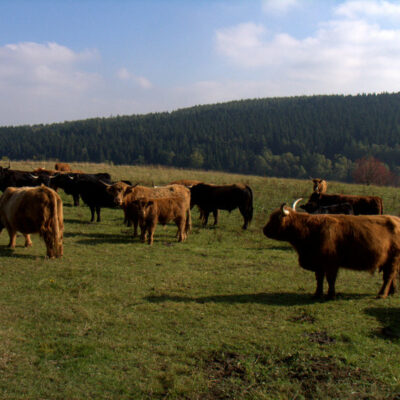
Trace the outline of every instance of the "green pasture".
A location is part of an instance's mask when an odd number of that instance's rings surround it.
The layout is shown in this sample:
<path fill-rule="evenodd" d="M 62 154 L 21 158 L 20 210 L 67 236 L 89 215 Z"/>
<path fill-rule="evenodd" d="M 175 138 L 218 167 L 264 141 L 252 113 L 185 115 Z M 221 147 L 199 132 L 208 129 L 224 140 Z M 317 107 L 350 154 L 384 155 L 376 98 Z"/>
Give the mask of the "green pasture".
<path fill-rule="evenodd" d="M 285 202 L 290 204 L 299 197 L 308 198 L 312 188 L 312 181 L 304 181 L 152 167 L 74 164 L 75 168 L 90 172 L 109 172 L 115 180 L 126 179 L 148 185 L 163 184 L 182 178 L 198 179 L 215 183 L 245 182 L 252 187 L 254 195 L 254 217 L 249 229 L 242 232 L 240 211 L 220 212 L 219 226 L 203 228 L 199 223 L 197 210 L 193 210 L 193 231 L 185 243 L 177 243 L 175 226 L 157 227 L 152 247 L 132 237 L 132 230 L 123 225 L 123 212 L 118 209 L 102 209 L 102 223 L 89 223 L 90 212 L 87 206 L 72 207 L 72 198 L 60 191 L 64 204 L 64 257 L 60 260 L 46 260 L 44 242 L 33 234 L 33 247 L 25 250 L 23 237 L 17 237 L 17 247 L 13 252 L 7 248 L 8 236 L 5 230 L 0 236 L 0 399 L 331 399 L 400 399 L 400 293 L 382 301 L 375 299 L 381 284 L 382 275 L 341 270 L 336 285 L 338 296 L 335 301 L 316 301 L 312 297 L 315 287 L 314 274 L 298 267 L 296 254 L 287 243 L 270 240 L 263 236 L 262 229 L 271 211 Z M 362 186 L 328 182 L 328 192 L 378 195 L 383 197 L 385 213 L 398 215 L 400 211 L 400 189 L 388 187 Z M 29 170 L 40 166 L 53 167 L 52 163 L 12 163 L 12 168 Z"/>

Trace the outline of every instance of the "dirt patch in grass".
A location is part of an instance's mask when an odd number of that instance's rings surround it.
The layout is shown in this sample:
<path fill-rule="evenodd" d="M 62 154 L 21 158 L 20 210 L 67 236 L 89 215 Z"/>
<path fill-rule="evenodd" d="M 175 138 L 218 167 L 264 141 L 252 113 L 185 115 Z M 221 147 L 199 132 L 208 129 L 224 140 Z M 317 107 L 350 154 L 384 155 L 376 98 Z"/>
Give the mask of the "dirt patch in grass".
<path fill-rule="evenodd" d="M 324 345 L 334 343 L 337 341 L 334 338 L 329 336 L 326 331 L 315 331 L 317 332 L 306 333 L 304 334 L 311 342 L 321 344 L 319 345 Z"/>
<path fill-rule="evenodd" d="M 316 318 L 313 316 L 305 312 L 301 313 L 303 314 L 296 315 L 289 318 L 289 321 L 297 323 L 304 323 L 304 322 L 313 324 L 314 323 L 316 322 Z"/>
<path fill-rule="evenodd" d="M 287 374 L 291 381 L 296 381 L 300 384 L 302 395 L 306 399 L 322 398 L 329 395 L 329 398 L 341 398 L 344 396 L 348 399 L 389 399 L 393 395 L 385 384 L 360 368 L 351 366 L 345 364 L 345 360 L 336 359 L 330 356 L 318 357 L 319 356 L 302 357 L 295 355 L 284 358 L 280 361 L 287 367 Z"/>

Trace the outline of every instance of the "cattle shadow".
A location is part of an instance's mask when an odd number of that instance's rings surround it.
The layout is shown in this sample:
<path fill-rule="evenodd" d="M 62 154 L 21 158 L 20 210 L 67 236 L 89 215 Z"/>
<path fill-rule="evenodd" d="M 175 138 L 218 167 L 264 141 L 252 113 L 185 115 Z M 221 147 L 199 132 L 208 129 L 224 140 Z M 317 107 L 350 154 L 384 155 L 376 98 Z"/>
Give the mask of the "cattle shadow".
<path fill-rule="evenodd" d="M 64 223 L 73 224 L 85 225 L 96 224 L 93 222 L 91 222 L 88 220 L 74 219 L 64 218 Z"/>
<path fill-rule="evenodd" d="M 400 343 L 400 308 L 392 307 L 372 307 L 364 310 L 365 314 L 375 317 L 379 321 L 382 326 L 372 333 L 372 336 L 378 337 L 382 339 L 393 341 Z"/>
<path fill-rule="evenodd" d="M 0 258 L 8 258 L 25 259 L 29 259 L 33 260 L 37 259 L 37 255 L 27 254 L 23 254 L 15 253 L 15 250 L 8 248 L 10 247 L 4 246 L 0 246 Z M 16 246 L 19 247 L 25 247 L 23 246 Z"/>
<path fill-rule="evenodd" d="M 74 236 L 86 237 L 86 239 L 77 240 L 77 243 L 87 245 L 110 244 L 132 243 L 136 242 L 140 243 L 139 239 L 132 236 L 134 235 L 122 234 L 118 234 L 96 233 L 82 233 L 80 232 L 75 234 L 70 233 L 71 236 L 76 235 Z"/>
<path fill-rule="evenodd" d="M 262 292 L 264 293 L 246 294 L 220 295 L 200 297 L 172 296 L 168 295 L 152 296 L 147 296 L 143 299 L 152 303 L 161 303 L 170 301 L 175 302 L 191 303 L 191 302 L 200 304 L 209 303 L 245 304 L 250 303 L 280 306 L 285 306 L 306 305 L 330 301 L 325 298 L 321 299 L 317 299 L 312 296 L 312 294 L 281 292 L 274 292 L 270 293 Z M 368 295 L 350 294 L 345 294 L 340 296 L 340 299 L 357 299 Z"/>

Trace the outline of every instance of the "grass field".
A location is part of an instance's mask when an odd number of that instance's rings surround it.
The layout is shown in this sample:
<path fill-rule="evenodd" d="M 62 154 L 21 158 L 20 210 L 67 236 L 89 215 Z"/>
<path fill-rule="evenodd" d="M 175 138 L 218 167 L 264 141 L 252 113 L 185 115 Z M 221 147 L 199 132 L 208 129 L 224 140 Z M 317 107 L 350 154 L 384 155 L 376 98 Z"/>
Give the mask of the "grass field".
<path fill-rule="evenodd" d="M 109 172 L 115 180 L 126 179 L 144 184 L 163 184 L 182 177 L 217 183 L 246 182 L 252 187 L 254 195 L 254 218 L 249 230 L 241 231 L 242 219 L 238 210 L 221 213 L 218 227 L 201 228 L 197 211 L 193 211 L 193 231 L 186 242 L 178 243 L 175 238 L 176 226 L 157 227 L 153 246 L 142 244 L 122 222 L 123 215 L 120 209 L 102 209 L 102 223 L 89 223 L 90 211 L 86 206 L 72 207 L 72 198 L 63 193 L 65 226 L 64 257 L 60 260 L 45 260 L 45 246 L 38 236 L 33 235 L 33 247 L 25 250 L 22 237 L 17 237 L 17 249 L 7 250 L 8 236 L 5 230 L 0 236 L 0 399 L 389 399 L 400 398 L 400 294 L 384 300 L 374 299 L 381 285 L 382 275 L 341 270 L 336 285 L 338 296 L 335 301 L 316 301 L 311 298 L 315 288 L 314 274 L 299 267 L 296 254 L 288 244 L 267 239 L 261 232 L 270 212 L 284 202 L 291 204 L 297 197 L 308 197 L 312 188 L 312 182 L 152 167 L 75 164 L 74 167 L 89 172 Z M 327 192 L 381 195 L 384 200 L 385 213 L 398 215 L 400 211 L 400 190 L 395 188 L 357 186 L 331 182 Z M 53 167 L 50 163 L 12 163 L 13 168 L 26 170 L 40 166 Z"/>

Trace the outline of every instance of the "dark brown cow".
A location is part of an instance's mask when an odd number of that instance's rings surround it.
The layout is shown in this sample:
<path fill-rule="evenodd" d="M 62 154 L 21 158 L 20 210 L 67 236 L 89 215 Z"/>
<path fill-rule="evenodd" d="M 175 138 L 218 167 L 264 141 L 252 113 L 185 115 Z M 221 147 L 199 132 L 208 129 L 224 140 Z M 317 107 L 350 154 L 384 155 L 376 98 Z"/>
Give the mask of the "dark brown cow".
<path fill-rule="evenodd" d="M 349 203 L 341 203 L 339 204 L 335 204 L 328 206 L 322 206 L 315 210 L 312 214 L 337 214 L 354 215 L 354 213 L 353 206 Z M 296 212 L 296 204 L 302 200 L 302 198 L 299 198 L 299 199 L 295 201 L 292 207 Z"/>
<path fill-rule="evenodd" d="M 328 298 L 335 298 L 335 285 L 338 269 L 343 268 L 358 270 L 364 270 L 372 272 L 376 270 L 383 271 L 383 284 L 377 296 L 385 299 L 389 294 L 394 294 L 396 287 L 396 277 L 399 271 L 400 255 L 400 218 L 386 215 L 374 216 L 328 215 L 311 215 L 304 213 L 299 213 L 282 204 L 281 208 L 273 211 L 263 231 L 267 237 L 277 240 L 289 242 L 298 253 L 299 263 L 302 268 L 315 272 L 317 283 L 315 296 L 320 298 L 323 294 L 323 284 L 325 275 L 329 285 Z"/>
<path fill-rule="evenodd" d="M 9 247 L 15 248 L 17 231 L 21 232 L 25 237 L 25 246 L 28 247 L 32 245 L 30 237 L 30 233 L 38 233 L 44 239 L 47 249 L 47 256 L 51 258 L 56 257 L 61 257 L 63 254 L 63 207 L 61 199 L 57 193 L 52 189 L 43 185 L 39 187 L 8 187 L 0 198 L 0 233 L 4 226 L 7 230 L 10 238 Z"/>
<path fill-rule="evenodd" d="M 69 164 L 68 163 L 64 163 L 58 162 L 55 164 L 55 170 L 60 171 L 71 171 L 71 168 Z"/>
<path fill-rule="evenodd" d="M 126 221 L 127 220 L 134 225 L 134 236 L 137 236 L 137 230 L 139 219 L 137 204 L 133 202 L 140 198 L 155 198 L 180 196 L 184 198 L 188 205 L 189 209 L 187 218 L 189 225 L 189 231 L 191 228 L 190 197 L 190 190 L 182 185 L 171 185 L 155 187 L 148 187 L 137 185 L 132 186 L 123 182 L 118 182 L 111 185 L 104 183 L 107 187 L 107 191 L 114 197 L 114 202 L 123 209 Z"/>
<path fill-rule="evenodd" d="M 221 209 L 231 211 L 239 207 L 239 209 L 244 219 L 243 229 L 246 229 L 251 221 L 253 216 L 253 196 L 251 188 L 247 185 L 243 184 L 221 185 L 213 185 L 201 183 L 190 188 L 191 194 L 191 206 L 197 205 L 204 213 L 204 219 L 203 224 L 207 225 L 209 213 Z M 216 225 L 218 221 L 218 215 L 214 213 L 214 225 Z"/>
<path fill-rule="evenodd" d="M 182 180 L 177 180 L 169 183 L 169 185 L 176 184 L 184 185 L 185 186 L 189 188 L 200 183 L 204 183 L 202 181 L 196 180 L 184 179 L 180 179 Z"/>
<path fill-rule="evenodd" d="M 381 198 L 377 196 L 361 196 L 353 195 L 331 194 L 326 194 L 312 193 L 308 201 L 305 205 L 301 205 L 300 207 L 309 213 L 314 213 L 318 208 L 345 203 L 351 203 L 355 215 L 379 215 L 383 213 L 383 203 Z"/>
<path fill-rule="evenodd" d="M 149 245 L 153 245 L 154 232 L 158 223 L 164 225 L 170 221 L 174 221 L 178 228 L 178 241 L 181 242 L 186 239 L 190 229 L 190 224 L 188 217 L 190 214 L 190 205 L 184 197 L 178 195 L 173 197 L 152 198 L 152 199 L 141 198 L 133 201 L 132 204 L 137 208 L 139 217 L 139 222 L 141 229 L 141 241 L 145 243 L 147 235 Z"/>
<path fill-rule="evenodd" d="M 317 178 L 313 178 L 315 179 L 312 179 L 313 185 L 313 192 L 321 194 L 324 193 L 326 193 L 327 189 L 327 184 L 326 180 L 321 179 Z"/>

